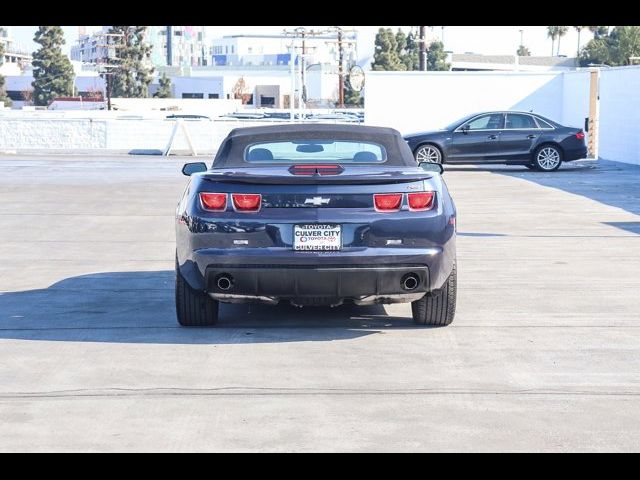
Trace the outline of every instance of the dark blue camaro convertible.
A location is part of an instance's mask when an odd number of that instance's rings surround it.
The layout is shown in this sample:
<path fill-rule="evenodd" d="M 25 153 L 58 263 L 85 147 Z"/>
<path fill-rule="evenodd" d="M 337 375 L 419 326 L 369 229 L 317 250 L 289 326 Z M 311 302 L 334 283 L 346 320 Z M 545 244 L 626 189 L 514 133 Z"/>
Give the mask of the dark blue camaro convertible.
<path fill-rule="evenodd" d="M 281 125 L 235 129 L 223 141 L 210 169 L 203 163 L 185 164 L 182 172 L 192 177 L 177 207 L 176 304 L 178 322 L 185 326 L 213 325 L 217 322 L 219 302 L 264 302 L 272 304 L 287 300 L 297 306 L 341 304 L 348 301 L 358 305 L 411 302 L 414 322 L 427 325 L 447 325 L 454 319 L 456 299 L 456 209 L 441 175 L 442 166 L 431 163 L 417 164 L 401 135 L 393 129 L 363 126 L 308 124 L 304 125 Z"/>

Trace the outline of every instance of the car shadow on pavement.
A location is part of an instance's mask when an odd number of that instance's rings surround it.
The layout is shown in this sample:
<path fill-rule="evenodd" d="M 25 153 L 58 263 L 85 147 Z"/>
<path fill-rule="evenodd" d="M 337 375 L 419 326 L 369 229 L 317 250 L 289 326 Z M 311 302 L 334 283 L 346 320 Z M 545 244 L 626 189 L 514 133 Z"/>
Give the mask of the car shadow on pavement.
<path fill-rule="evenodd" d="M 174 271 L 165 270 L 97 273 L 72 277 L 59 281 L 47 288 L 15 292 L 0 293 L 0 339 L 89 342 L 184 344 L 229 344 L 348 340 L 369 335 L 393 328 L 415 328 L 410 317 L 389 316 L 382 305 L 371 306 L 307 307 L 301 309 L 285 304 L 274 306 L 255 304 L 221 304 L 219 323 L 215 328 L 186 328 L 178 326 L 175 316 L 174 291 Z"/>
<path fill-rule="evenodd" d="M 543 186 L 557 189 L 594 200 L 601 203 L 619 208 L 636 215 L 640 215 L 640 190 L 638 186 L 640 179 L 640 166 L 636 165 L 604 160 L 581 160 L 564 164 L 555 172 L 542 172 L 529 170 L 525 167 L 496 165 L 477 167 L 466 167 L 458 166 L 446 167 L 453 173 L 457 171 L 484 171 L 523 179 Z M 637 225 L 631 225 L 632 229 L 627 229 L 627 225 L 620 225 L 621 228 L 637 233 Z"/>

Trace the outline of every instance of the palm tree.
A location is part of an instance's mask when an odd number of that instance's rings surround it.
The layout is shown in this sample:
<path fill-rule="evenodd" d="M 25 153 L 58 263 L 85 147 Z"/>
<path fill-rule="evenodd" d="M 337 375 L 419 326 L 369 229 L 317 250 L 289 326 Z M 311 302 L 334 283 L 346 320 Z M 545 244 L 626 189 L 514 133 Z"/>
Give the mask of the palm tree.
<path fill-rule="evenodd" d="M 558 34 L 558 30 L 556 30 L 560 27 L 554 26 L 547 26 L 547 36 L 551 38 L 552 39 L 552 43 L 551 56 L 553 56 L 555 39 L 556 38 Z"/>
<path fill-rule="evenodd" d="M 557 46 L 557 55 L 559 56 L 560 47 L 560 43 L 561 37 L 565 35 L 568 31 L 568 27 L 566 26 L 557 26 L 558 45 Z"/>
<path fill-rule="evenodd" d="M 588 27 L 584 26 L 575 26 L 573 27 L 577 32 L 578 36 L 577 45 L 577 53 L 576 58 L 579 57 L 580 51 L 580 40 L 581 30 Z"/>

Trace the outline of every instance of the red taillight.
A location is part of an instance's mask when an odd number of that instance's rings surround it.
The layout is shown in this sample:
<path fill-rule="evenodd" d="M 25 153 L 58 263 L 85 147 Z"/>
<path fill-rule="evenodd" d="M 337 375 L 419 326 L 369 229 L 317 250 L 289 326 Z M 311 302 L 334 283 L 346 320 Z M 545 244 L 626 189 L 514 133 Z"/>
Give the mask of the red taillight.
<path fill-rule="evenodd" d="M 581 132 L 576 133 L 576 135 L 575 135 L 577 139 L 581 140 L 585 138 L 585 133 L 581 131 Z"/>
<path fill-rule="evenodd" d="M 374 194 L 374 203 L 376 210 L 386 212 L 395 211 L 399 210 L 401 205 L 402 199 L 402 194 L 398 193 L 392 194 Z"/>
<path fill-rule="evenodd" d="M 429 210 L 433 207 L 434 203 L 434 192 L 422 192 L 418 193 L 408 193 L 408 199 L 409 209 L 413 211 L 424 211 Z"/>
<path fill-rule="evenodd" d="M 200 192 L 200 197 L 201 203 L 204 209 L 212 211 L 223 211 L 226 209 L 227 201 L 227 193 L 216 193 Z"/>
<path fill-rule="evenodd" d="M 261 203 L 261 194 L 232 194 L 232 199 L 233 205 L 235 210 L 245 212 L 256 212 L 260 209 Z"/>

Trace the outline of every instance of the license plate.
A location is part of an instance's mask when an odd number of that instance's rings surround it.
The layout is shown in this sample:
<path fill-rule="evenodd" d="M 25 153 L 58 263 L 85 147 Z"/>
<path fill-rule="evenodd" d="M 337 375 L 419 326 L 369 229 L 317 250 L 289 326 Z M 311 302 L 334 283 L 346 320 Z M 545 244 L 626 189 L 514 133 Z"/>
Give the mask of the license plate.
<path fill-rule="evenodd" d="M 304 224 L 294 226 L 294 239 L 293 244 L 294 250 L 305 251 L 325 251 L 340 250 L 342 245 L 341 236 L 341 225 L 333 224 Z"/>

